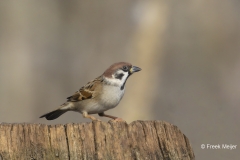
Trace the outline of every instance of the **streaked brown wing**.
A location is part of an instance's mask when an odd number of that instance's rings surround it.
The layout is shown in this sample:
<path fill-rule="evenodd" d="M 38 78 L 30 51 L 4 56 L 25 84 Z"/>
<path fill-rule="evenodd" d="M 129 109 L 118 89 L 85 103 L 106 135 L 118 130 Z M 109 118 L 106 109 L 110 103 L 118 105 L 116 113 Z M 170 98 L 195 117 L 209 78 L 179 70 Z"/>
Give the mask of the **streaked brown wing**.
<path fill-rule="evenodd" d="M 68 103 L 69 101 L 74 102 L 80 101 L 93 98 L 95 97 L 96 89 L 97 89 L 99 85 L 98 84 L 102 82 L 102 76 L 101 76 L 97 78 L 92 81 L 87 83 L 86 85 L 79 89 L 79 91 L 77 91 L 71 96 L 67 98 Z"/>

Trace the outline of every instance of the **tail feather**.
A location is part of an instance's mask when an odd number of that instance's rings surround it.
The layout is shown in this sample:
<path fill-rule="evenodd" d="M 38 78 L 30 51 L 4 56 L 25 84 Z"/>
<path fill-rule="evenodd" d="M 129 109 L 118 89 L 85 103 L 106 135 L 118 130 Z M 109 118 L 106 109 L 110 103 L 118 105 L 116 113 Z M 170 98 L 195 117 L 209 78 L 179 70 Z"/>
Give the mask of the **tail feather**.
<path fill-rule="evenodd" d="M 51 112 L 45 114 L 39 117 L 42 118 L 44 117 L 48 120 L 53 120 L 57 118 L 69 110 L 64 110 L 58 109 L 56 110 L 55 110 Z"/>

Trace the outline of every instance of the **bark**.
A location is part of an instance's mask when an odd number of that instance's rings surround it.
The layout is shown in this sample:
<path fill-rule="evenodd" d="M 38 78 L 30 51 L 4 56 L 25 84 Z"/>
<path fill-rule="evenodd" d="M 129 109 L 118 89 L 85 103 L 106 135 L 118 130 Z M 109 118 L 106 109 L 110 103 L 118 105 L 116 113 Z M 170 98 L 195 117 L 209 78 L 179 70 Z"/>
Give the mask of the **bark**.
<path fill-rule="evenodd" d="M 194 154 L 187 137 L 175 126 L 166 122 L 160 121 L 136 121 L 129 124 L 122 122 L 99 122 L 95 121 L 91 123 L 70 124 L 62 125 L 28 124 L 0 124 L 0 160 L 16 160 L 41 159 L 52 160 L 56 159 L 87 160 L 97 159 L 106 160 L 136 160 L 148 159 L 165 160 L 191 160 L 195 159 Z"/>

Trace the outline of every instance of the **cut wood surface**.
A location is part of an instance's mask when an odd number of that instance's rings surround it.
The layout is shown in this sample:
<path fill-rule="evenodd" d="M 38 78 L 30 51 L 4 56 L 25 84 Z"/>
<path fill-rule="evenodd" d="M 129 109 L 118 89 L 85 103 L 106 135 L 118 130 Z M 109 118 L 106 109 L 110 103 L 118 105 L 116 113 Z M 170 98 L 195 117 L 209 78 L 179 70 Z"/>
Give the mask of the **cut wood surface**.
<path fill-rule="evenodd" d="M 31 124 L 10 124 L 4 123 L 0 124 L 0 160 L 43 160 L 41 159 L 52 160 L 58 159 L 63 160 L 82 160 L 80 159 L 89 160 L 153 160 L 191 160 L 195 159 L 194 154 L 187 137 L 175 126 L 166 122 L 160 121 L 136 121 L 129 124 L 122 122 L 101 122 L 95 121 L 90 123 L 86 123 L 59 125 Z"/>

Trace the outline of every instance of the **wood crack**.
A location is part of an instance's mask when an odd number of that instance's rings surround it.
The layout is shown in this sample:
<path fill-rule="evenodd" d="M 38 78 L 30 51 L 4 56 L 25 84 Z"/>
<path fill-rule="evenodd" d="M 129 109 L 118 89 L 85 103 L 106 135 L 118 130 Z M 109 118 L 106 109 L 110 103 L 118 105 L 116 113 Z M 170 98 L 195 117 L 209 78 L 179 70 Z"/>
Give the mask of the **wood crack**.
<path fill-rule="evenodd" d="M 160 142 L 160 138 L 158 134 L 156 125 L 157 121 L 154 121 L 154 127 L 157 137 L 159 149 L 161 152 L 163 158 L 164 156 L 163 149 Z"/>
<path fill-rule="evenodd" d="M 67 130 L 67 125 L 64 125 L 64 129 L 66 138 L 67 147 L 68 159 L 70 160 L 70 153 L 69 144 Z"/>

